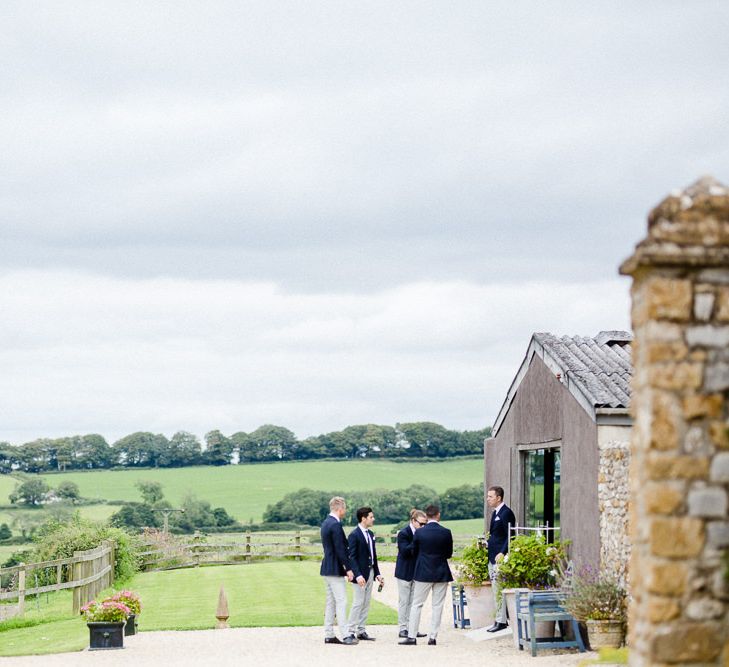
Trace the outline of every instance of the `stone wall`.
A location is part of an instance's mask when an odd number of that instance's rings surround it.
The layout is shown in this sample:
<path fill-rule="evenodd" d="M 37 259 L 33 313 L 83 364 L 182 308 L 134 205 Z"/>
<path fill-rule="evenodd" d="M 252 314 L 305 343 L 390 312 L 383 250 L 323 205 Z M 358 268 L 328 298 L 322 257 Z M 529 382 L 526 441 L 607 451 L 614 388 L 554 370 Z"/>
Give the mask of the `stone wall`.
<path fill-rule="evenodd" d="M 599 471 L 598 476 L 598 498 L 600 514 L 600 570 L 614 576 L 624 588 L 627 584 L 627 566 L 631 551 L 628 524 L 630 442 L 629 441 L 630 427 L 598 426 Z"/>
<path fill-rule="evenodd" d="M 683 191 L 672 194 L 650 213 L 648 235 L 620 270 L 632 277 L 633 362 L 634 366 L 632 405 L 634 420 L 630 467 L 632 556 L 630 564 L 631 594 L 629 613 L 630 665 L 729 665 L 729 593 L 724 560 L 729 543 L 729 437 L 728 433 L 729 357 L 729 189 L 707 177 Z"/>

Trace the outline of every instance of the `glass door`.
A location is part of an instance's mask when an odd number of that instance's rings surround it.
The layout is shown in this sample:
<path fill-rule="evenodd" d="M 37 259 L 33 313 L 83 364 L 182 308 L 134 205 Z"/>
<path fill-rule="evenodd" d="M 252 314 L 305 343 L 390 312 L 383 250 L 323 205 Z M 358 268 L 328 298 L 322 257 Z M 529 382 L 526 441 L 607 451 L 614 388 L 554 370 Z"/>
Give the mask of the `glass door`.
<path fill-rule="evenodd" d="M 547 526 L 552 527 L 560 527 L 560 486 L 561 470 L 560 449 L 538 449 L 524 452 L 524 461 L 525 525 L 531 527 Z"/>

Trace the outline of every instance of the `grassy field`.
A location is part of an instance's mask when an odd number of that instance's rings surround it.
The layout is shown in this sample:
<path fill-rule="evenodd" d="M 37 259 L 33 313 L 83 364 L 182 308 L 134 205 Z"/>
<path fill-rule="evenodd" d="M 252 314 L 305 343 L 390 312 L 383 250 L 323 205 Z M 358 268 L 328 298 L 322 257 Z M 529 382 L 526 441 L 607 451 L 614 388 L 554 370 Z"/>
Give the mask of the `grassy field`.
<path fill-rule="evenodd" d="M 211 466 L 175 469 L 73 472 L 43 476 L 51 486 L 56 486 L 63 480 L 77 482 L 82 496 L 110 500 L 142 500 L 134 485 L 137 480 L 153 480 L 161 483 L 166 497 L 173 504 L 178 503 L 186 493 L 191 492 L 215 506 L 223 506 L 240 522 L 260 521 L 265 508 L 288 493 L 303 487 L 340 492 L 403 488 L 415 483 L 428 485 L 440 493 L 453 486 L 481 483 L 483 476 L 483 461 L 479 458 L 445 460 L 441 462 L 398 462 L 377 460 L 292 462 L 254 465 Z M 118 508 L 111 506 L 94 505 L 81 508 L 81 514 L 103 519 Z M 15 479 L 0 474 L 0 504 L 15 487 Z"/>
<path fill-rule="evenodd" d="M 143 603 L 143 611 L 139 620 L 139 631 L 164 630 L 186 630 L 212 628 L 216 621 L 214 616 L 220 587 L 224 585 L 229 603 L 231 627 L 279 627 L 320 625 L 323 619 L 324 591 L 317 562 L 269 562 L 259 564 L 179 570 L 140 574 L 125 586 L 139 592 Z M 42 595 L 40 611 L 30 600 L 24 622 L 13 620 L 0 624 L 0 656 L 47 653 L 80 650 L 88 644 L 88 631 L 82 620 L 71 615 L 71 593 L 63 592 L 50 597 L 47 603 Z M 368 622 L 372 624 L 395 624 L 398 618 L 395 611 L 373 600 Z M 347 588 L 351 601 L 351 586 Z"/>

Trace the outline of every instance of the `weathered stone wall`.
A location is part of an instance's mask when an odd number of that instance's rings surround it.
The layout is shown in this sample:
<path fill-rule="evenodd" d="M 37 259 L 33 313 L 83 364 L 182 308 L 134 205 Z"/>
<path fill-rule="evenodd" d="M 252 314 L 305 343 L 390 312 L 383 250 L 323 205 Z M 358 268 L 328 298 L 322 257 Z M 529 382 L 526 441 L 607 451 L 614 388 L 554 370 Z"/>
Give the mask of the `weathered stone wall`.
<path fill-rule="evenodd" d="M 600 516 L 600 571 L 611 574 L 625 587 L 627 583 L 628 570 L 627 566 L 631 551 L 628 527 L 628 503 L 629 499 L 630 427 L 620 426 L 598 426 L 599 471 L 598 476 L 598 497 Z"/>
<path fill-rule="evenodd" d="M 630 469 L 632 554 L 630 572 L 632 598 L 629 610 L 630 665 L 729 665 L 729 585 L 726 580 L 724 559 L 729 543 L 729 438 L 727 429 L 729 384 L 729 190 L 711 179 L 703 179 L 686 190 L 670 196 L 650 214 L 648 237 L 637 247 L 634 255 L 621 266 L 622 272 L 633 276 L 633 378 L 632 409 L 634 416 Z"/>

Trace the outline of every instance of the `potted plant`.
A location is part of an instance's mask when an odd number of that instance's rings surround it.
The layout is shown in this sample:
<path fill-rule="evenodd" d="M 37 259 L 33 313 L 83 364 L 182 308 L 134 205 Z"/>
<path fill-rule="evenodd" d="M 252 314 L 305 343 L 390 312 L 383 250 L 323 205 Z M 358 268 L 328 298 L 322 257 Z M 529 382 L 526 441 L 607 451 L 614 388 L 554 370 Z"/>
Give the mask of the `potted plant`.
<path fill-rule="evenodd" d="M 80 610 L 87 623 L 90 633 L 90 650 L 110 649 L 123 648 L 123 632 L 126 621 L 131 612 L 127 606 L 119 602 L 107 600 L 101 602 L 91 601 Z"/>
<path fill-rule="evenodd" d="M 494 622 L 495 609 L 488 568 L 488 551 L 486 545 L 478 540 L 474 540 L 471 545 L 464 548 L 457 570 L 457 583 L 463 586 L 466 594 L 469 618 L 471 628 L 485 627 Z"/>
<path fill-rule="evenodd" d="M 124 634 L 127 636 L 135 635 L 137 626 L 137 617 L 141 612 L 142 605 L 139 596 L 135 592 L 128 590 L 123 590 L 106 599 L 108 600 L 121 603 L 127 606 L 130 610 L 130 614 L 126 622 Z"/>
<path fill-rule="evenodd" d="M 613 577 L 605 574 L 595 576 L 588 569 L 572 576 L 570 581 L 565 583 L 567 594 L 564 607 L 578 620 L 584 622 L 587 628 L 588 641 L 592 650 L 603 648 L 618 648 L 623 644 L 626 618 L 626 592 Z"/>
<path fill-rule="evenodd" d="M 516 590 L 548 589 L 556 587 L 566 556 L 567 543 L 560 542 L 548 543 L 541 533 L 520 534 L 510 541 L 509 551 L 498 564 L 497 578 L 512 625 L 515 627 L 516 617 Z M 554 622 L 538 624 L 537 633 L 539 637 L 548 637 L 554 634 Z M 514 631 L 514 642 L 518 649 L 518 633 Z"/>

